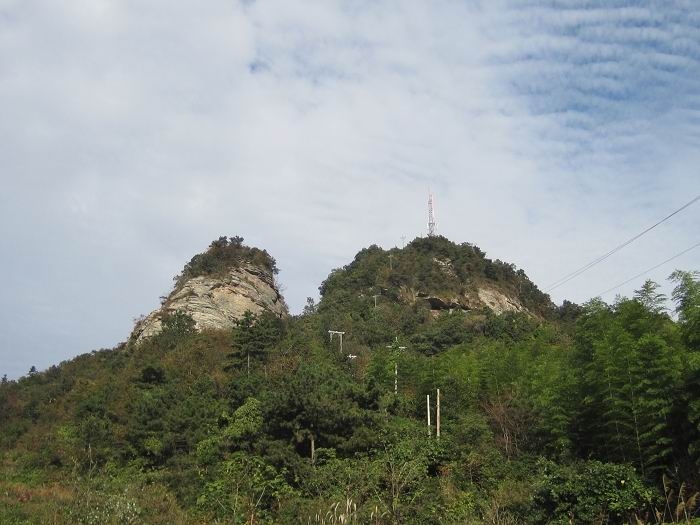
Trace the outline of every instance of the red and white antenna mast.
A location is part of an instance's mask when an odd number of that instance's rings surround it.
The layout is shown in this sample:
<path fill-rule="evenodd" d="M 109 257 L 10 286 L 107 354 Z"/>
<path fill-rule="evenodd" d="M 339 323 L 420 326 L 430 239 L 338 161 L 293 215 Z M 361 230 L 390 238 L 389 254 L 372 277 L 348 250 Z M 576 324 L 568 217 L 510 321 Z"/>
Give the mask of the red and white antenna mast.
<path fill-rule="evenodd" d="M 433 200 L 433 196 L 431 192 L 429 192 L 428 205 L 428 237 L 434 237 L 437 233 L 437 224 L 435 220 Z"/>

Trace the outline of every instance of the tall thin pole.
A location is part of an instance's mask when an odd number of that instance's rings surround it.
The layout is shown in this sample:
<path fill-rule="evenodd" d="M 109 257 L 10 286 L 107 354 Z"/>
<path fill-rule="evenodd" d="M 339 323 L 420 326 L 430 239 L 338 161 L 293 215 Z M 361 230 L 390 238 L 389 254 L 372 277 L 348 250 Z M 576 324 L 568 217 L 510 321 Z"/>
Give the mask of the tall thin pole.
<path fill-rule="evenodd" d="M 394 394 L 397 395 L 398 393 L 398 369 L 397 362 L 395 362 L 395 373 L 394 390 Z"/>
<path fill-rule="evenodd" d="M 393 258 L 393 254 L 389 254 L 388 256 L 390 263 L 390 270 L 393 270 L 393 262 L 392 264 Z"/>
<path fill-rule="evenodd" d="M 437 393 L 436 414 L 436 436 L 439 440 L 440 436 L 440 389 L 437 389 Z"/>
<path fill-rule="evenodd" d="M 430 439 L 431 435 L 431 423 L 430 404 L 430 394 L 426 395 L 427 401 L 427 416 L 428 436 Z"/>

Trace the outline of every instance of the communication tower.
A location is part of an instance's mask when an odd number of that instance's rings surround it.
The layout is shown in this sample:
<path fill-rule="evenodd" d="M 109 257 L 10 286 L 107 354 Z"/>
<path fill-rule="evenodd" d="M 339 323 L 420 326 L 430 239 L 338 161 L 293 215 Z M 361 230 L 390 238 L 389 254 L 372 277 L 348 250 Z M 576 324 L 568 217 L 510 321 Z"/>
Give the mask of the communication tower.
<path fill-rule="evenodd" d="M 429 191 L 428 206 L 428 237 L 432 237 L 437 235 L 437 224 L 435 218 L 434 210 L 433 195 Z"/>

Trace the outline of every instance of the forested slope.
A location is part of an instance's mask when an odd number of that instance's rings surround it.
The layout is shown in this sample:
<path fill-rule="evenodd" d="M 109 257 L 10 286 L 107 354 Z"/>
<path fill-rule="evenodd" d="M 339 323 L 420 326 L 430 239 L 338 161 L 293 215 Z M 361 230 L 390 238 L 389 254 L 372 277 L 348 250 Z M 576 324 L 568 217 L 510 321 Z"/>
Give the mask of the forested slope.
<path fill-rule="evenodd" d="M 0 385 L 0 523 L 535 523 L 628 523 L 685 522 L 695 517 L 700 463 L 700 285 L 697 274 L 674 272 L 676 321 L 667 313 L 654 283 L 646 282 L 632 299 L 556 307 L 521 273 L 508 264 L 489 261 L 478 248 L 437 238 L 414 241 L 402 250 L 366 249 L 322 283 L 320 304 L 310 301 L 302 315 L 284 318 L 268 314 L 243 316 L 231 331 L 196 331 L 189 316 L 180 313 L 165 319 L 163 332 L 140 343 L 95 352 Z M 497 290 L 523 308 L 499 314 L 469 299 L 481 285 Z M 441 437 L 435 437 L 435 395 L 441 391 Z M 342 354 L 337 337 L 330 341 L 328 330 L 345 331 Z M 431 395 L 432 429 L 426 424 L 426 395 Z"/>

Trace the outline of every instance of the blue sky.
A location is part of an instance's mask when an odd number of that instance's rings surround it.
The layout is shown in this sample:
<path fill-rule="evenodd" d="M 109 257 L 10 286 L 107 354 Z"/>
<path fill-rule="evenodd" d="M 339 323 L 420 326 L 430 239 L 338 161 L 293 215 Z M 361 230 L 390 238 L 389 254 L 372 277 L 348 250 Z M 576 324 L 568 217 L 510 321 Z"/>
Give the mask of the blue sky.
<path fill-rule="evenodd" d="M 435 193 L 439 232 L 458 242 L 474 242 L 493 257 L 517 264 L 542 288 L 638 233 L 700 193 L 700 4 L 694 1 L 603 2 L 581 1 L 286 2 L 75 0 L 0 0 L 0 274 L 4 276 L 0 305 L 0 373 L 17 376 L 126 339 L 136 317 L 155 308 L 185 262 L 219 235 L 240 235 L 277 257 L 286 298 L 296 312 L 333 268 L 347 264 L 359 249 L 374 243 L 388 248 L 426 232 L 428 187 Z M 582 302 L 699 241 L 700 204 L 696 204 L 595 268 L 552 292 L 553 300 Z M 661 282 L 675 268 L 700 269 L 699 249 L 648 275 Z M 619 289 L 628 296 L 641 282 Z"/>

